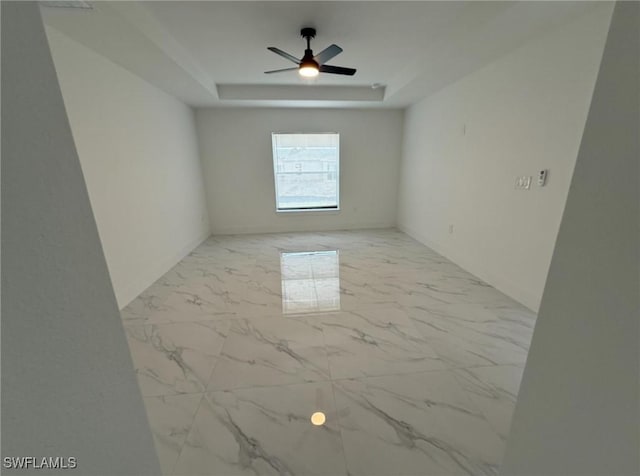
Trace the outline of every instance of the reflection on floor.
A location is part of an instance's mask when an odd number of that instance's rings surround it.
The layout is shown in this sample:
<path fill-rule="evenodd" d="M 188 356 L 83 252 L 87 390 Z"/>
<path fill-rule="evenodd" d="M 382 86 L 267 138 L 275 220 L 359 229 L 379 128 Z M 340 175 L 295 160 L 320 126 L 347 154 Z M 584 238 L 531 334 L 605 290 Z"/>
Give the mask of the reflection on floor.
<path fill-rule="evenodd" d="M 474 475 L 497 474 L 532 333 L 536 315 L 406 235 L 392 230 L 255 235 L 211 237 L 121 312 L 163 472 L 178 475 Z"/>
<path fill-rule="evenodd" d="M 296 252 L 281 252 L 282 314 L 340 311 L 340 287 L 338 250 L 328 251 Z"/>

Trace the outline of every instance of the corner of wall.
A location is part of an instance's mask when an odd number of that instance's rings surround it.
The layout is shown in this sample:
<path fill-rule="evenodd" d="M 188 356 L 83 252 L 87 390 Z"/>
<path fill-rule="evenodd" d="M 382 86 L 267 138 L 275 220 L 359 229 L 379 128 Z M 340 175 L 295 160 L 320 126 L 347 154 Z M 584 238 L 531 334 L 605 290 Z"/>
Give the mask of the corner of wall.
<path fill-rule="evenodd" d="M 116 295 L 120 311 L 124 308 L 158 279 L 160 278 L 212 235 L 211 231 L 207 230 L 167 259 L 160 261 L 155 267 L 146 270 L 145 276 L 139 277 L 133 282 L 124 287 L 120 287 Z"/>
<path fill-rule="evenodd" d="M 498 290 L 534 312 L 538 313 L 541 297 L 514 284 L 513 282 L 493 274 L 491 271 L 484 269 L 480 270 L 477 264 L 461 256 L 454 250 L 447 249 L 437 243 L 432 241 L 425 235 L 403 224 L 399 223 L 397 227 L 399 230 L 433 250 L 442 256 L 452 261 L 465 270 Z"/>

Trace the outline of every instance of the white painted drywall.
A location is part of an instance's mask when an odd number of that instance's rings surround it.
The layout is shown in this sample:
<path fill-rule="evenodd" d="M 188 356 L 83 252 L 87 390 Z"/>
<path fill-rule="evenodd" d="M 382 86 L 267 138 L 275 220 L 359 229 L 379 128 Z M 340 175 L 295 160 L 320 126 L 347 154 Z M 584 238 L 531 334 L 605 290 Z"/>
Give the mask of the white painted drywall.
<path fill-rule="evenodd" d="M 614 13 L 549 272 L 516 408 L 501 474 L 505 476 L 588 476 L 630 476 L 640 474 L 639 341 L 640 322 L 639 237 L 640 87 L 640 5 L 636 2 L 617 2 Z"/>
<path fill-rule="evenodd" d="M 601 57 L 612 7 L 604 4 L 556 31 L 551 31 L 409 108 L 406 113 L 399 193 L 398 226 L 403 230 L 532 309 L 538 309 Z M 528 191 L 515 190 L 515 178 L 521 175 L 533 176 L 534 183 Z M 550 169 L 547 186 L 541 188 L 534 184 L 539 169 Z"/>
<path fill-rule="evenodd" d="M 162 275 L 210 234 L 210 229 L 196 135 L 193 111 L 179 101 L 103 57 L 49 27 L 47 32 L 66 107 L 119 306 L 123 307 Z"/>
<path fill-rule="evenodd" d="M 401 151 L 403 113 L 398 110 L 274 109 L 246 108 L 242 109 L 206 108 L 196 110 L 198 136 L 203 163 L 212 231 L 217 234 L 264 232 L 304 231 L 390 227 L 395 226 L 398 169 Z M 272 132 L 340 132 L 340 211 L 276 213 L 271 136 Z"/>
<path fill-rule="evenodd" d="M 75 457 L 78 467 L 72 470 L 3 469 L 2 474 L 59 474 L 63 472 L 87 475 L 159 475 L 160 470 L 91 207 L 38 8 L 36 2 L 2 2 L 2 332 L 2 457 Z"/>

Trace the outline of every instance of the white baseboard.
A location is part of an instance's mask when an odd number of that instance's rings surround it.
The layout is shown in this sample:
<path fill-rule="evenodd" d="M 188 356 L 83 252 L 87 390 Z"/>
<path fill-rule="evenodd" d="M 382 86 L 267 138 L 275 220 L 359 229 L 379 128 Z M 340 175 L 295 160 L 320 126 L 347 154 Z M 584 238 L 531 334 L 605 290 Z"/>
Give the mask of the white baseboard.
<path fill-rule="evenodd" d="M 513 284 L 512 280 L 497 275 L 468 260 L 456 255 L 438 243 L 431 240 L 423 234 L 403 224 L 397 224 L 398 229 L 435 251 L 439 254 L 453 262 L 468 272 L 477 277 L 531 310 L 537 314 L 541 298 L 542 297 L 523 289 L 518 286 Z"/>
<path fill-rule="evenodd" d="M 336 225 L 318 226 L 316 225 L 284 226 L 277 224 L 273 226 L 241 227 L 221 227 L 223 228 L 214 227 L 212 235 L 230 235 L 270 233 L 323 232 L 331 231 L 352 230 L 383 229 L 390 229 L 395 228 L 395 224 L 386 223 L 372 223 L 353 225 Z"/>
<path fill-rule="evenodd" d="M 196 238 L 185 245 L 176 253 L 169 258 L 160 262 L 155 266 L 151 267 L 149 272 L 142 276 L 138 277 L 131 283 L 116 292 L 116 297 L 120 310 L 125 307 L 151 285 L 192 251 L 205 241 L 212 234 L 208 229 Z"/>
<path fill-rule="evenodd" d="M 498 276 L 489 271 L 480 268 L 477 264 L 468 262 L 460 257 L 454 255 L 439 244 L 431 240 L 426 236 L 403 224 L 397 224 L 396 228 L 410 236 L 458 265 L 470 273 L 494 287 L 531 310 L 537 313 L 541 297 L 522 289 L 514 284 L 511 280 Z M 152 269 L 145 277 L 140 277 L 117 293 L 118 305 L 122 309 L 193 250 L 205 241 L 212 234 L 208 231 L 186 245 L 169 259 L 163 261 Z M 213 234 L 219 235 L 261 233 L 327 231 L 369 229 L 386 229 L 395 227 L 386 224 L 371 224 L 352 227 L 343 227 L 308 230 L 284 230 L 279 227 L 231 228 L 216 229 Z"/>

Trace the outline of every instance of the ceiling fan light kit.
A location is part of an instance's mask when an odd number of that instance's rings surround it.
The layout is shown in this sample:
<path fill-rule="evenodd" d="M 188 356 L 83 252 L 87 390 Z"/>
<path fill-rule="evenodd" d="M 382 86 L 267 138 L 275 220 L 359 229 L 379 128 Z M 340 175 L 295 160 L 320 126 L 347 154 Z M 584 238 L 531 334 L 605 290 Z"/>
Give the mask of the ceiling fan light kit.
<path fill-rule="evenodd" d="M 297 64 L 297 67 L 266 71 L 265 74 L 269 74 L 287 71 L 297 70 L 302 77 L 309 78 L 315 77 L 320 73 L 325 73 L 345 75 L 351 76 L 355 74 L 356 70 L 352 68 L 347 68 L 336 66 L 326 65 L 325 63 L 343 51 L 339 46 L 333 44 L 314 56 L 310 43 L 311 39 L 315 38 L 316 32 L 315 28 L 306 27 L 301 30 L 301 36 L 306 39 L 307 47 L 304 52 L 304 56 L 300 59 L 275 47 L 268 47 L 267 49 Z"/>
<path fill-rule="evenodd" d="M 313 59 L 309 60 L 305 60 L 303 59 L 300 64 L 298 71 L 301 76 L 306 77 L 316 77 L 319 73 L 319 66 Z"/>

